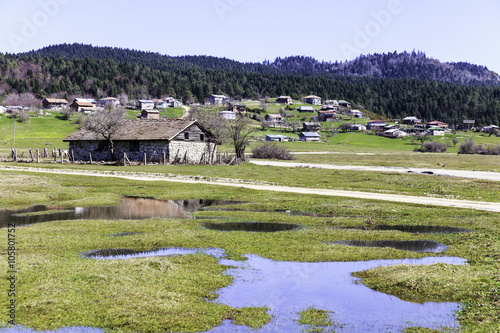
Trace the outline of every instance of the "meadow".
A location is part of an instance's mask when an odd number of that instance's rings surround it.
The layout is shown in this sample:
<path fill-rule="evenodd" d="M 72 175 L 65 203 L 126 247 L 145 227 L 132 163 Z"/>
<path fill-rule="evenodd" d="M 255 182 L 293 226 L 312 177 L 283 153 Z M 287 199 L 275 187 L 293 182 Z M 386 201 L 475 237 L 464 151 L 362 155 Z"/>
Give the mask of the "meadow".
<path fill-rule="evenodd" d="M 82 258 L 81 254 L 88 251 L 113 248 L 146 251 L 172 247 L 224 249 L 227 257 L 234 260 L 245 260 L 244 255 L 253 254 L 276 261 L 299 262 L 337 262 L 414 258 L 445 255 L 467 259 L 467 265 L 391 266 L 355 273 L 370 288 L 413 302 L 458 302 L 463 304 L 456 315 L 463 332 L 500 332 L 500 309 L 498 296 L 500 292 L 500 219 L 498 213 L 367 200 L 257 191 L 241 188 L 159 182 L 144 182 L 121 179 L 34 173 L 3 170 L 0 174 L 0 210 L 20 209 L 35 205 L 47 205 L 54 209 L 118 205 L 124 197 L 145 197 L 165 200 L 222 199 L 238 202 L 227 211 L 205 210 L 194 214 L 198 219 L 152 218 L 144 220 L 75 220 L 50 222 L 16 227 L 17 255 L 17 324 L 41 330 L 77 326 L 97 327 L 113 332 L 196 332 L 209 330 L 226 320 L 256 328 L 261 327 L 271 320 L 266 307 L 236 308 L 214 302 L 220 289 L 233 283 L 226 266 L 219 264 L 215 258 L 204 254 L 122 260 L 95 260 Z M 500 185 L 496 182 L 425 175 L 325 170 L 312 168 L 290 168 L 262 167 L 247 163 L 237 166 L 211 166 L 157 165 L 126 167 L 111 165 L 63 164 L 46 162 L 38 164 L 1 163 L 5 166 L 19 165 L 34 167 L 180 175 L 210 179 L 241 179 L 245 181 L 292 186 L 378 192 L 499 202 Z M 391 139 L 360 133 L 340 133 L 320 143 L 289 142 L 282 145 L 297 153 L 297 161 L 312 163 L 403 166 L 499 171 L 500 163 L 497 156 L 457 155 L 455 148 L 440 154 L 425 154 L 412 151 L 416 144 L 409 139 Z M 62 140 L 78 128 L 74 121 L 62 120 L 55 113 L 31 118 L 28 123 L 16 123 L 16 138 L 13 142 L 13 119 L 0 115 L 0 157 L 8 162 L 11 146 L 27 154 L 27 149 L 66 148 Z M 331 243 L 350 240 L 363 241 L 395 240 L 402 241 L 428 240 L 439 242 L 448 247 L 444 254 L 411 252 L 389 248 L 350 247 Z M 203 223 L 249 222 L 295 223 L 303 227 L 297 230 L 271 233 L 221 232 L 204 228 Z M 376 225 L 433 226 L 466 228 L 472 232 L 444 234 L 407 233 L 393 230 L 377 231 L 371 229 Z M 313 325 L 319 331 L 338 328 L 327 311 L 309 308 L 302 311 L 297 325 Z M 498 138 L 469 133 L 459 133 L 460 141 L 473 134 L 476 144 L 499 144 Z M 8 290 L 8 268 L 6 259 L 0 263 L 1 289 Z M 248 151 L 259 143 L 264 132 L 258 132 Z M 429 332 L 426 328 L 410 327 L 407 332 Z M 7 239 L 8 229 L 0 229 L 0 239 Z M 1 297 L 0 306 L 7 308 L 8 297 Z M 7 317 L 1 315 L 0 326 L 7 326 Z M 123 237 L 109 237 L 115 234 L 131 234 Z M 8 253 L 3 245 L 2 257 Z M 231 147 L 220 147 L 222 153 Z"/>
<path fill-rule="evenodd" d="M 500 234 L 499 214 L 476 211 L 352 199 L 256 191 L 237 188 L 155 182 L 144 182 L 89 177 L 2 171 L 0 186 L 2 209 L 19 208 L 40 204 L 66 209 L 99 205 L 117 205 L 124 196 L 164 199 L 223 199 L 241 202 L 228 211 L 208 210 L 195 213 L 200 219 L 151 218 L 144 220 L 84 220 L 48 222 L 16 228 L 16 240 L 18 244 L 17 273 L 18 305 L 17 320 L 20 325 L 41 329 L 56 329 L 61 327 L 88 326 L 103 328 L 114 332 L 205 331 L 229 319 L 240 325 L 260 327 L 270 320 L 265 308 L 235 308 L 207 301 L 217 299 L 217 290 L 231 283 L 231 277 L 223 273 L 227 268 L 208 255 L 201 254 L 173 257 L 157 257 L 120 261 L 82 259 L 81 253 L 98 249 L 123 248 L 143 251 L 174 247 L 193 248 L 223 248 L 230 259 L 244 260 L 244 254 L 253 254 L 279 261 L 316 262 L 435 257 L 441 254 L 411 252 L 387 248 L 360 248 L 330 244 L 340 240 L 433 240 L 449 246 L 445 255 L 467 259 L 467 266 L 439 264 L 428 266 L 412 266 L 379 268 L 356 274 L 371 288 L 411 301 L 456 301 L 464 305 L 457 315 L 463 331 L 498 331 L 498 310 Z M 300 230 L 271 233 L 251 233 L 240 231 L 225 233 L 203 228 L 202 224 L 207 221 L 220 223 L 250 221 L 300 224 Z M 364 226 L 368 224 L 452 226 L 466 228 L 473 232 L 450 234 L 422 234 L 342 228 Z M 285 214 L 286 210 L 317 214 L 311 216 Z M 1 261 L 2 277 L 7 273 L 7 261 Z M 120 233 L 134 234 L 126 237 L 109 237 Z M 0 229 L 1 238 L 6 239 L 7 229 Z M 7 280 L 2 278 L 2 288 L 7 289 Z M 6 306 L 7 298 L 2 298 L 2 307 Z M 8 324 L 2 316 L 2 325 Z M 410 332 L 421 328 L 410 328 Z"/>

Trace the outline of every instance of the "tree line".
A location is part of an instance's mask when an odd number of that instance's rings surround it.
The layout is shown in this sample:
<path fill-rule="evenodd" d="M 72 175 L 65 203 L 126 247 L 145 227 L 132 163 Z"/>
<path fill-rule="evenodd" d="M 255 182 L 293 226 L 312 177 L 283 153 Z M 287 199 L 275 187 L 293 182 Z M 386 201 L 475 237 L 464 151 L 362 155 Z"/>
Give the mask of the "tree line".
<path fill-rule="evenodd" d="M 288 95 L 295 99 L 311 94 L 319 95 L 324 99 L 344 99 L 352 103 L 354 108 L 363 108 L 388 118 L 403 118 L 407 116 L 416 116 L 426 121 L 439 120 L 458 125 L 465 119 L 475 119 L 477 125 L 498 124 L 500 111 L 500 86 L 493 84 L 463 84 L 419 78 L 346 75 L 332 72 L 327 72 L 320 66 L 313 70 L 306 66 L 300 70 L 277 66 L 270 63 L 256 64 L 247 64 L 225 59 L 204 56 L 170 57 L 148 52 L 110 48 L 98 48 L 73 44 L 52 47 L 24 54 L 0 54 L 0 100 L 5 101 L 11 93 L 33 93 L 37 98 L 79 96 L 98 98 L 126 93 L 132 99 L 172 96 L 186 103 L 204 102 L 210 94 L 224 94 L 236 99 L 255 99 Z M 414 58 L 408 58 L 407 63 L 417 62 Z M 464 64 L 458 64 L 464 68 L 469 68 Z"/>

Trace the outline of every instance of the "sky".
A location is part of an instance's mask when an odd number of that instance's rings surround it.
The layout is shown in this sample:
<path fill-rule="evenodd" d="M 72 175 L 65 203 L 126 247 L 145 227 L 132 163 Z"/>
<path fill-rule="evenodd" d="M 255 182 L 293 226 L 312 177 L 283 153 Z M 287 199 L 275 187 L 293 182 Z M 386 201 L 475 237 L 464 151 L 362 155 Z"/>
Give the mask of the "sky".
<path fill-rule="evenodd" d="M 156 52 L 168 55 L 208 55 L 227 58 L 245 62 L 256 62 L 294 55 L 311 56 L 321 61 L 344 61 L 353 59 L 362 54 L 421 51 L 429 57 L 445 62 L 463 61 L 484 66 L 500 74 L 500 45 L 497 34 L 500 30 L 500 1 L 496 0 L 262 0 L 61 0 L 0 0 L 0 53 L 15 53 L 34 50 L 51 45 L 65 43 L 82 43 L 97 46 L 109 46 Z"/>

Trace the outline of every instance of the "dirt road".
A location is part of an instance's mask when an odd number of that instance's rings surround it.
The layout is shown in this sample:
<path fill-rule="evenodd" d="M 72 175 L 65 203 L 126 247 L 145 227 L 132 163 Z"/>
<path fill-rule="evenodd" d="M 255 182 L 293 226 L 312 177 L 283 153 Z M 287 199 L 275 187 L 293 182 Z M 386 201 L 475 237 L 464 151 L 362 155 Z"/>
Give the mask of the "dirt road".
<path fill-rule="evenodd" d="M 262 166 L 294 167 L 327 169 L 340 170 L 366 171 L 375 172 L 387 172 L 424 174 L 442 176 L 448 176 L 466 178 L 478 179 L 496 181 L 500 181 L 500 173 L 493 172 L 479 171 L 454 170 L 422 168 L 413 168 L 374 166 L 358 166 L 342 165 L 320 164 L 285 162 L 251 160 L 250 163 Z"/>
<path fill-rule="evenodd" d="M 181 177 L 155 174 L 139 173 L 109 172 L 89 171 L 67 170 L 45 169 L 25 167 L 9 166 L 0 166 L 0 171 L 30 172 L 73 175 L 99 177 L 110 177 L 140 181 L 159 181 L 226 186 L 237 187 L 256 190 L 305 194 L 322 195 L 336 197 L 346 197 L 364 199 L 417 204 L 432 206 L 438 206 L 462 208 L 496 212 L 500 212 L 500 203 L 460 200 L 430 197 L 421 197 L 389 194 L 352 191 L 321 189 L 282 186 L 274 185 L 260 184 L 238 180 L 220 179 L 198 180 L 199 177 L 179 176 Z"/>

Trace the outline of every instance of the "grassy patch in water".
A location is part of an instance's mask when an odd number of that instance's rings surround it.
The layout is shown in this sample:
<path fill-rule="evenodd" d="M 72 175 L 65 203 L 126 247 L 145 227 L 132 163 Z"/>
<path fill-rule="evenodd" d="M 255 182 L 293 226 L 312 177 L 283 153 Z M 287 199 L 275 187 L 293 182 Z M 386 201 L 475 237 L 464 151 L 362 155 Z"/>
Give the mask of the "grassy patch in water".
<path fill-rule="evenodd" d="M 306 329 L 303 329 L 303 332 L 329 332 L 334 330 L 327 329 L 327 327 L 334 326 L 334 322 L 330 319 L 329 314 L 331 311 L 320 310 L 318 309 L 310 308 L 299 312 L 299 316 L 298 324 L 310 326 Z"/>

